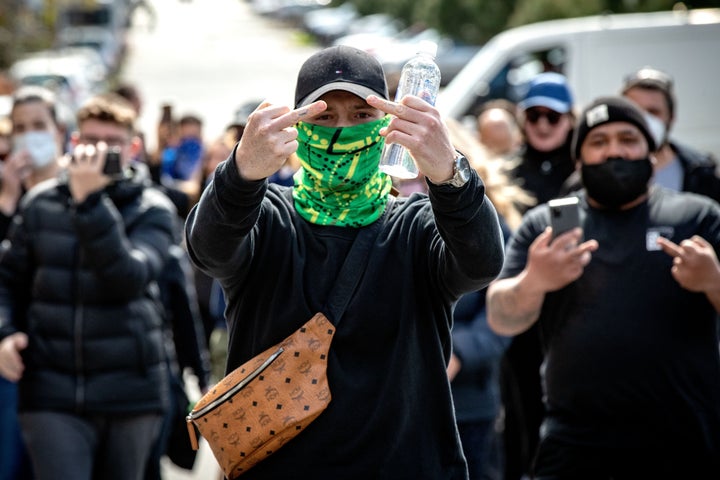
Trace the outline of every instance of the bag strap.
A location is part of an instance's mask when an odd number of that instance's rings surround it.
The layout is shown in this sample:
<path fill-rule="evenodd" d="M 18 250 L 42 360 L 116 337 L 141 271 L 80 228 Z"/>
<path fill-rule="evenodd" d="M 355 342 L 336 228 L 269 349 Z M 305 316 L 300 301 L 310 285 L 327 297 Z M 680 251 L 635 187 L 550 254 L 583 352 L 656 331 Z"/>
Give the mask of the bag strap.
<path fill-rule="evenodd" d="M 384 212 L 376 221 L 369 225 L 360 229 L 342 266 L 333 288 L 323 309 L 327 314 L 332 323 L 337 327 L 364 272 L 369 254 L 380 230 L 386 219 L 395 199 L 389 194 Z"/>

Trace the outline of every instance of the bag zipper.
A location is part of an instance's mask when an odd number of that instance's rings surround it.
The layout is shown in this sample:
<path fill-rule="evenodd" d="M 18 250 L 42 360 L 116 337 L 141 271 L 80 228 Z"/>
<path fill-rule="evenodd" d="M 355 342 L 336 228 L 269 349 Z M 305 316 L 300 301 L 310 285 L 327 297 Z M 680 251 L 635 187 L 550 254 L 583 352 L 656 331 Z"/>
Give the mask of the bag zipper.
<path fill-rule="evenodd" d="M 197 433 L 193 422 L 197 419 L 211 411 L 244 387 L 266 369 L 284 350 L 281 346 L 270 357 L 247 377 L 229 390 L 220 397 L 216 399 L 204 407 L 197 411 L 192 411 L 187 415 L 186 420 L 192 450 L 197 451 L 199 447 L 197 437 Z"/>
<path fill-rule="evenodd" d="M 284 347 L 279 347 L 268 359 L 244 379 L 226 392 L 224 394 L 197 411 L 191 411 L 186 418 L 187 421 L 192 421 L 206 414 L 216 408 L 244 387 L 261 373 L 284 351 Z"/>

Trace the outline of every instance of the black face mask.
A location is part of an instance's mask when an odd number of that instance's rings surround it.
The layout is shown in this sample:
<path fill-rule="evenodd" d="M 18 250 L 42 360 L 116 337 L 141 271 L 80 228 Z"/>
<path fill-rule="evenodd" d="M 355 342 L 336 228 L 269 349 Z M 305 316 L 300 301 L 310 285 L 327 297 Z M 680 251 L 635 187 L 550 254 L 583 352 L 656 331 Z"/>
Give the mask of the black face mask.
<path fill-rule="evenodd" d="M 647 192 L 649 181 L 653 173 L 652 163 L 648 157 L 638 160 L 628 160 L 617 157 L 607 158 L 605 163 L 590 165 L 582 164 L 581 169 L 582 181 L 589 197 L 606 207 L 612 209 L 616 209 L 636 199 Z"/>

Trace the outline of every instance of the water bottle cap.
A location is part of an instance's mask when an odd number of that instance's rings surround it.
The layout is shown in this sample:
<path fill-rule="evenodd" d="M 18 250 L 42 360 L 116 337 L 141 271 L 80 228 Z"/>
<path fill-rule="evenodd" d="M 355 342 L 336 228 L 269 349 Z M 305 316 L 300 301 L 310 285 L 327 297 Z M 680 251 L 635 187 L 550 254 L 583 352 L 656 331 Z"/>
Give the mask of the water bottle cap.
<path fill-rule="evenodd" d="M 426 54 L 434 58 L 436 57 L 437 53 L 438 47 L 437 43 L 430 40 L 423 40 L 418 43 L 418 47 L 417 52 L 419 54 Z"/>

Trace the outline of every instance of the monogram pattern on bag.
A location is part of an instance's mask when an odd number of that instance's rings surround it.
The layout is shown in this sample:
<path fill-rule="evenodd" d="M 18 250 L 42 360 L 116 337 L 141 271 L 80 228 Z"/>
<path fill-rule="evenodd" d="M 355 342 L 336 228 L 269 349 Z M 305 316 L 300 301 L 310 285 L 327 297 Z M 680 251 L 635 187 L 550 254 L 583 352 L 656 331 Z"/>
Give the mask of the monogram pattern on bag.
<path fill-rule="evenodd" d="M 318 313 L 297 331 L 277 345 L 252 358 L 225 377 L 198 402 L 193 411 L 198 411 L 212 403 L 253 374 L 282 346 L 283 352 L 259 374 L 229 398 L 203 415 L 192 419 L 197 428 L 206 439 L 225 475 L 230 479 L 234 479 L 276 451 L 301 432 L 326 409 L 332 398 L 326 375 L 328 351 L 336 329 L 323 314 Z"/>

